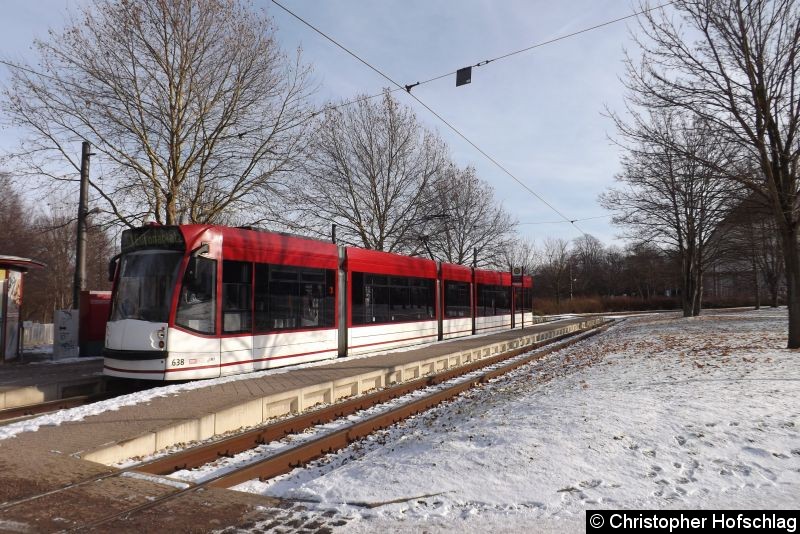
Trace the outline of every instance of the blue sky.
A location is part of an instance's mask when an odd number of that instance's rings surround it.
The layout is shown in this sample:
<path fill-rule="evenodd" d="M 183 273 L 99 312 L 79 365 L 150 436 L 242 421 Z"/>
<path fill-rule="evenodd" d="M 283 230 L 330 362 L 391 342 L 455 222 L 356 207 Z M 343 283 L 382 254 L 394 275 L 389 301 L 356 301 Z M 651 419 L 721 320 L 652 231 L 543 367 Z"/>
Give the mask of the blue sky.
<path fill-rule="evenodd" d="M 614 133 L 611 121 L 603 115 L 604 107 L 621 110 L 623 90 L 619 77 L 623 71 L 623 48 L 633 46 L 628 29 L 636 28 L 636 20 L 630 19 L 472 70 L 472 84 L 456 88 L 454 76 L 413 89 L 415 94 L 571 220 L 608 214 L 597 203 L 597 196 L 614 182 L 620 152 L 607 138 Z M 309 1 L 285 0 L 285 5 L 403 84 L 415 82 L 635 12 L 637 7 L 628 0 L 516 1 L 465 0 L 424 1 L 420 0 L 349 0 Z M 255 9 L 265 9 L 276 22 L 279 43 L 288 52 L 301 46 L 306 63 L 313 65 L 319 101 L 346 99 L 360 93 L 374 94 L 389 84 L 385 80 L 266 0 L 253 0 Z M 480 176 L 494 187 L 496 195 L 520 222 L 554 222 L 561 218 L 497 168 L 404 93 L 397 92 L 400 101 L 412 106 L 422 122 L 446 139 L 457 164 L 475 166 Z M 48 28 L 60 29 L 67 13 L 88 0 L 4 1 L 0 29 L 0 55 L 12 59 L 32 59 L 30 47 L 33 37 L 46 37 Z M 574 239 L 580 233 L 567 223 L 520 225 L 520 233 L 540 243 L 546 236 Z M 608 217 L 580 222 L 580 228 L 607 243 L 619 242 Z M 20 134 L 12 129 L 0 131 L 0 149 L 14 147 Z M 8 71 L 1 67 L 0 82 L 5 81 Z"/>

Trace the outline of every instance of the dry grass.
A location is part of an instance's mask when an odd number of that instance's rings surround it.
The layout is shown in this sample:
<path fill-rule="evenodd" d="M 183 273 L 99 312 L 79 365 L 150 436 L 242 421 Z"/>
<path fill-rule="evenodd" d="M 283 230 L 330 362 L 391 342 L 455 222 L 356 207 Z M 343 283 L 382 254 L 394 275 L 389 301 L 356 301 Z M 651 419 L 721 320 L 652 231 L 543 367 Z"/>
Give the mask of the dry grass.
<path fill-rule="evenodd" d="M 655 297 L 647 299 L 625 296 L 619 297 L 582 297 L 570 299 L 564 299 L 557 305 L 555 299 L 534 298 L 534 307 L 537 314 L 546 315 L 562 313 L 597 313 L 631 311 L 662 310 L 677 310 L 681 308 L 680 297 Z M 704 299 L 703 308 L 742 307 L 755 305 L 750 298 L 726 298 L 724 299 Z"/>

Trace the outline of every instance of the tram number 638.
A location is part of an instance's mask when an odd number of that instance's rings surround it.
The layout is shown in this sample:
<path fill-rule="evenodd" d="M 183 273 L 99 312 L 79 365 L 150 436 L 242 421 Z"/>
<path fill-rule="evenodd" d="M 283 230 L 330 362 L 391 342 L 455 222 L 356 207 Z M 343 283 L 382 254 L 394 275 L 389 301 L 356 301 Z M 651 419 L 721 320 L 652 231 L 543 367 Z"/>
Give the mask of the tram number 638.
<path fill-rule="evenodd" d="M 182 359 L 173 359 L 171 362 L 171 366 L 174 367 L 179 366 L 183 366 L 184 364 L 184 359 L 180 358 Z"/>

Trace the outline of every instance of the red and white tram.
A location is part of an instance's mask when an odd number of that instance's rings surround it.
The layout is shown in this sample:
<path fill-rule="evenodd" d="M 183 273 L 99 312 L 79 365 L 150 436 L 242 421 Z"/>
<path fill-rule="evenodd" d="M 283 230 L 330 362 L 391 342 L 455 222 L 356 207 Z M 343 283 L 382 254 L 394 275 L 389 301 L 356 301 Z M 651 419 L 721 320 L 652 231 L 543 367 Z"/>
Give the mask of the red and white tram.
<path fill-rule="evenodd" d="M 532 278 L 524 276 L 522 285 L 512 288 L 511 274 L 480 270 L 383 252 L 338 246 L 328 242 L 251 229 L 207 225 L 153 226 L 123 231 L 119 260 L 112 264 L 114 283 L 112 309 L 106 331 L 104 373 L 111 376 L 159 380 L 180 380 L 216 377 L 335 357 L 384 350 L 473 334 L 520 327 L 532 322 Z"/>

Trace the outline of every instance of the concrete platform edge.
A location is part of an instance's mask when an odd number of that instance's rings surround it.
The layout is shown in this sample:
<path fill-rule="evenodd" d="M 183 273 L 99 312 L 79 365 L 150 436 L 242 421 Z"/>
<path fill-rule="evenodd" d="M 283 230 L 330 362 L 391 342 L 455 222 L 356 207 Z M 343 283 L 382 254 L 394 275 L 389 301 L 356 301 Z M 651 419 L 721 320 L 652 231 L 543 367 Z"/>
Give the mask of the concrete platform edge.
<path fill-rule="evenodd" d="M 0 410 L 20 407 L 38 404 L 43 402 L 54 401 L 73 396 L 97 393 L 103 390 L 104 377 L 86 377 L 82 378 L 74 378 L 56 382 L 19 387 L 0 391 Z"/>
<path fill-rule="evenodd" d="M 127 440 L 107 444 L 75 455 L 85 460 L 110 465 L 136 457 L 148 456 L 172 446 L 204 440 L 246 427 L 256 426 L 278 417 L 295 414 L 308 410 L 319 404 L 335 402 L 370 391 L 455 367 L 504 352 L 596 326 L 604 322 L 604 318 L 598 317 L 545 332 L 523 336 L 510 340 L 501 340 L 472 348 L 396 366 L 388 366 L 334 381 L 327 381 L 290 391 L 286 391 L 228 406 L 221 410 L 146 433 Z"/>

